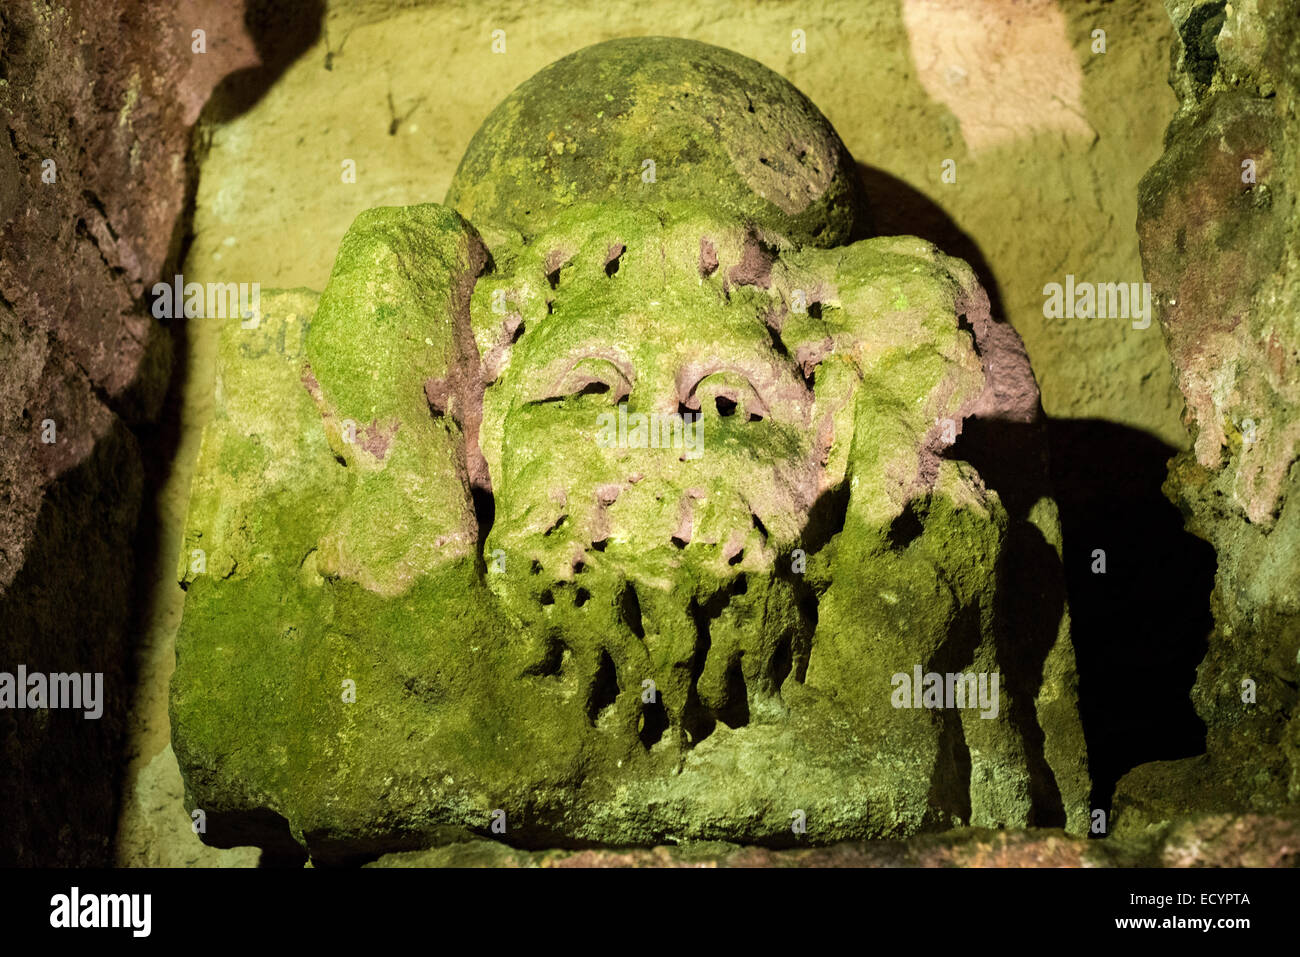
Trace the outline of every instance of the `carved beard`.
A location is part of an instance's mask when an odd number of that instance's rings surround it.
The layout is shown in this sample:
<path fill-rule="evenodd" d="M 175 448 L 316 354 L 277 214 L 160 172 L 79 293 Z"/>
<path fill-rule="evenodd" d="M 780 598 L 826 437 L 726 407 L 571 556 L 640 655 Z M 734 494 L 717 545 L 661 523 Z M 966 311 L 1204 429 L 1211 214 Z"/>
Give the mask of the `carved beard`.
<path fill-rule="evenodd" d="M 487 586 L 521 630 L 526 674 L 540 676 L 578 675 L 590 721 L 622 723 L 647 746 L 692 747 L 722 723 L 734 727 L 784 716 L 783 686 L 805 680 L 817 618 L 815 593 L 800 569 L 792 568 L 792 550 L 814 548 L 829 536 L 809 531 L 818 491 L 827 477 L 816 429 L 795 429 L 803 441 L 779 445 L 790 458 L 724 459 L 708 443 L 722 432 L 704 435 L 704 454 L 696 460 L 663 443 L 599 445 L 599 432 L 583 433 L 601 418 L 623 415 L 622 405 L 594 404 L 575 407 L 541 404 L 484 417 L 503 426 L 494 484 L 494 524 L 485 537 L 484 562 Z M 830 524 L 841 525 L 845 500 L 833 496 L 840 517 Z M 488 401 L 510 408 L 489 386 Z"/>

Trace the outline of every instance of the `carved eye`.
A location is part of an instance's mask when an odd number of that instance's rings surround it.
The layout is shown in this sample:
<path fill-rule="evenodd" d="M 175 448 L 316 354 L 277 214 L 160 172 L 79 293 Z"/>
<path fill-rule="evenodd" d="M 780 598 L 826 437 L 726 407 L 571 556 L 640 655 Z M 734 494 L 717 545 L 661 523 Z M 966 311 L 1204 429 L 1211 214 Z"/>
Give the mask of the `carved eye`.
<path fill-rule="evenodd" d="M 745 375 L 732 371 L 720 371 L 704 377 L 693 388 L 684 405 L 685 409 L 699 412 L 706 417 L 716 417 L 737 422 L 761 422 L 768 414 L 768 408 Z"/>
<path fill-rule="evenodd" d="M 585 396 L 602 396 L 613 405 L 626 398 L 631 390 L 631 382 L 621 369 L 610 360 L 599 357 L 588 357 L 578 361 L 560 377 L 548 398 L 560 399 Z"/>

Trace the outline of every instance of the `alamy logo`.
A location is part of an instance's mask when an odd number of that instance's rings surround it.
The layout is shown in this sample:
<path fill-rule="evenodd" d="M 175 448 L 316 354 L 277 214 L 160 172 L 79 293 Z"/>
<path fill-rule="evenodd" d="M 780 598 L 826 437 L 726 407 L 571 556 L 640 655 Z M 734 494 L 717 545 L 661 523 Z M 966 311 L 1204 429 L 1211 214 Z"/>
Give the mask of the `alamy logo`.
<path fill-rule="evenodd" d="M 154 299 L 151 312 L 157 319 L 188 318 L 231 318 L 238 317 L 246 323 L 255 325 L 260 302 L 260 283 L 185 283 L 182 275 L 176 274 L 173 283 L 158 282 L 152 288 Z"/>
<path fill-rule="evenodd" d="M 921 665 L 915 665 L 912 675 L 897 673 L 892 676 L 891 683 L 894 689 L 890 700 L 894 708 L 960 709 L 981 708 L 980 717 L 986 719 L 996 718 L 999 712 L 999 673 L 927 673 L 923 675 Z"/>
<path fill-rule="evenodd" d="M 1044 285 L 1043 294 L 1046 298 L 1042 314 L 1047 318 L 1113 318 L 1132 319 L 1132 328 L 1141 330 L 1150 327 L 1152 315 L 1151 283 L 1076 283 L 1074 274 L 1068 274 L 1064 285 L 1054 282 Z"/>
<path fill-rule="evenodd" d="M 103 673 L 52 673 L 28 672 L 25 665 L 19 665 L 16 673 L 0 672 L 0 709 L 63 709 L 84 710 L 86 719 L 100 719 L 103 711 Z"/>
<path fill-rule="evenodd" d="M 601 430 L 596 442 L 600 448 L 639 448 L 674 449 L 684 452 L 684 458 L 692 459 L 699 458 L 703 451 L 702 413 L 629 413 L 625 403 L 618 405 L 618 412 L 605 412 L 597 416 L 597 425 Z"/>
<path fill-rule="evenodd" d="M 73 886 L 68 894 L 56 894 L 51 899 L 50 926 L 56 928 L 131 928 L 135 937 L 148 937 L 151 931 L 151 894 L 81 894 L 78 887 Z"/>

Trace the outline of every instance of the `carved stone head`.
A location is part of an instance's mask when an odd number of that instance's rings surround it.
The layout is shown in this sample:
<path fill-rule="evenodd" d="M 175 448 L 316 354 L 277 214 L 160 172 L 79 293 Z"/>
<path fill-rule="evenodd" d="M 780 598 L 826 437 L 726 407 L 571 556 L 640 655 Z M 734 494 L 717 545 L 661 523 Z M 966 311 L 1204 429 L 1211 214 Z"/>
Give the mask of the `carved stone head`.
<path fill-rule="evenodd" d="M 780 843 L 906 834 L 955 823 L 1085 825 L 1088 782 L 1073 700 L 1073 660 L 1059 584 L 1058 531 L 1051 499 L 991 488 L 963 450 L 969 429 L 1020 436 L 988 446 L 1041 470 L 1038 394 L 1019 338 L 992 316 L 970 268 L 914 237 L 864 238 L 863 202 L 850 156 L 819 112 L 782 79 L 747 60 L 702 44 L 655 39 L 601 44 L 545 70 L 502 104 L 470 146 L 446 205 L 369 210 L 350 228 L 320 302 L 265 294 L 258 328 L 226 330 L 217 418 L 206 434 L 188 533 L 218 554 L 227 577 L 191 576 L 173 696 L 177 748 L 195 804 L 217 808 L 228 831 L 271 843 L 285 829 L 322 859 L 435 841 L 439 827 L 469 828 L 524 844 L 718 839 Z M 991 676 L 994 700 L 953 699 Z M 205 685 L 205 668 L 244 670 Z M 235 718 L 256 699 L 260 718 Z M 1043 599 L 1026 612 L 1024 589 Z"/>

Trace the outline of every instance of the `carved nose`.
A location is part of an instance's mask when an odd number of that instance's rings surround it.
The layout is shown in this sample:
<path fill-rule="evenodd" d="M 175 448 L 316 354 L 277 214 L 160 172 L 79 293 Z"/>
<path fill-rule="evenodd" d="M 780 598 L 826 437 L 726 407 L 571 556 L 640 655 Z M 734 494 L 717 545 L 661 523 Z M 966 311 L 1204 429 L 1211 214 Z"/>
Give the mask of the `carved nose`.
<path fill-rule="evenodd" d="M 679 548 L 683 548 L 691 542 L 694 526 L 696 502 L 704 500 L 706 496 L 704 490 L 697 488 L 686 489 L 679 503 L 678 521 L 676 530 L 671 537 L 672 543 Z"/>

